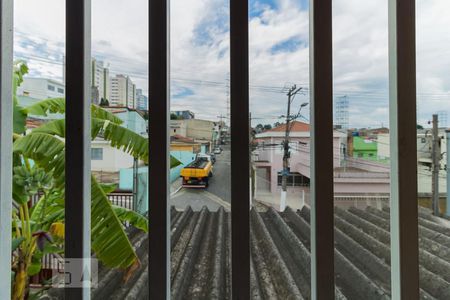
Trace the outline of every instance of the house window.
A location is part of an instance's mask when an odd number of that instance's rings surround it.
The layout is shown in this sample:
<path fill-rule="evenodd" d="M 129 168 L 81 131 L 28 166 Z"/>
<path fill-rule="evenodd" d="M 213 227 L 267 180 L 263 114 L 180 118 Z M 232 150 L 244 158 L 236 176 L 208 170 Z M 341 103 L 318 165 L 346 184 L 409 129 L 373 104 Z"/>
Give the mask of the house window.
<path fill-rule="evenodd" d="M 62 88 L 58 88 L 57 91 L 58 89 L 58 93 L 63 94 L 64 93 L 64 89 Z"/>
<path fill-rule="evenodd" d="M 288 174 L 287 179 L 287 186 L 309 186 L 310 184 L 310 179 L 297 172 L 292 172 Z M 281 172 L 278 172 L 277 184 L 278 186 L 282 186 L 282 177 Z"/>
<path fill-rule="evenodd" d="M 55 91 L 55 86 L 52 85 L 48 85 L 48 90 L 53 91 Z"/>
<path fill-rule="evenodd" d="M 103 148 L 91 148 L 91 160 L 103 160 Z"/>

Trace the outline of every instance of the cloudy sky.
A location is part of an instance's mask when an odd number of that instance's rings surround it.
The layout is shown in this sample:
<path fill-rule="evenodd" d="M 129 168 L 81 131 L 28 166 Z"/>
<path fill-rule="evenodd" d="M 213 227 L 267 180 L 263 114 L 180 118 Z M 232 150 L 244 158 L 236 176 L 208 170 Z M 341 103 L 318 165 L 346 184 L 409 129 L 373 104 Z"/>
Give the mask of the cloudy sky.
<path fill-rule="evenodd" d="M 227 115 L 227 98 L 229 71 L 229 6 L 227 0 L 171 0 L 171 73 L 172 109 L 191 109 L 200 118 L 216 120 L 218 115 Z M 286 89 L 294 84 L 304 89 L 294 100 L 292 110 L 297 112 L 301 103 L 308 102 L 309 63 L 308 34 L 308 0 L 250 0 L 250 89 L 253 123 L 273 123 L 281 120 L 280 116 L 286 113 Z M 350 125 L 360 127 L 388 126 L 388 113 L 387 0 L 335 0 L 333 10 L 334 83 L 335 97 L 347 96 L 350 104 Z M 92 48 L 94 56 L 109 63 L 111 72 L 129 74 L 138 87 L 147 91 L 148 57 L 147 0 L 92 0 Z M 419 123 L 426 125 L 432 114 L 441 111 L 450 113 L 450 17 L 450 0 L 417 0 L 417 83 Z M 32 75 L 62 79 L 62 59 L 64 51 L 64 0 L 15 0 L 15 57 L 28 60 Z M 302 112 L 305 121 L 309 118 L 309 111 L 307 106 Z"/>

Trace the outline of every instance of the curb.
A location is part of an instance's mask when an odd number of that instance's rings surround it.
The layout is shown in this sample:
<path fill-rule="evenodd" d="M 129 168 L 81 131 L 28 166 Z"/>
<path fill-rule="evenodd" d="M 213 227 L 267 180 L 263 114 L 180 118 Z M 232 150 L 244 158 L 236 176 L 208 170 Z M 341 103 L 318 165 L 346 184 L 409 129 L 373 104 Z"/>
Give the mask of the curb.
<path fill-rule="evenodd" d="M 177 193 L 182 189 L 182 186 L 179 186 L 175 191 L 171 192 L 170 196 L 172 197 L 173 196 Z"/>
<path fill-rule="evenodd" d="M 221 198 L 214 194 L 205 190 L 204 192 L 207 197 L 211 200 L 222 206 L 227 209 L 231 209 L 231 204 L 221 199 Z"/>

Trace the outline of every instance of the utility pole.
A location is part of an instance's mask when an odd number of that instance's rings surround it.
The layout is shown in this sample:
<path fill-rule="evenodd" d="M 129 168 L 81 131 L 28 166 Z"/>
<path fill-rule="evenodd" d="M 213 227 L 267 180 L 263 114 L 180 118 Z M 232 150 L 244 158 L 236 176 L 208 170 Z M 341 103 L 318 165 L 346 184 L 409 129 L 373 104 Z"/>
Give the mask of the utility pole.
<path fill-rule="evenodd" d="M 132 209 L 135 211 L 137 211 L 138 207 L 138 185 L 139 181 L 138 179 L 139 173 L 138 160 L 135 156 L 133 159 L 133 198 Z"/>
<path fill-rule="evenodd" d="M 220 120 L 218 128 L 218 133 L 217 138 L 219 141 L 223 140 L 221 139 L 222 137 L 222 125 L 225 126 L 225 123 L 223 121 L 226 117 L 221 114 L 220 115 L 216 117 L 220 119 Z M 218 142 L 215 146 L 219 145 L 222 143 Z"/>
<path fill-rule="evenodd" d="M 447 197 L 446 214 L 449 218 L 450 216 L 450 130 L 446 130 L 446 154 L 447 160 L 446 164 L 447 178 Z"/>
<path fill-rule="evenodd" d="M 438 115 L 433 113 L 432 128 L 432 201 L 433 211 L 434 215 L 438 216 L 440 215 L 439 208 L 439 179 L 440 161 L 441 157 L 440 144 L 440 139 L 438 133 Z"/>
<path fill-rule="evenodd" d="M 282 183 L 282 189 L 280 203 L 280 211 L 284 211 L 286 206 L 287 184 L 287 177 L 289 173 L 289 159 L 290 155 L 289 148 L 290 150 L 289 143 L 290 125 L 290 121 L 295 119 L 300 113 L 301 108 L 307 105 L 302 104 L 298 114 L 292 118 L 290 114 L 290 108 L 294 97 L 302 88 L 298 88 L 294 84 L 289 90 L 287 94 L 288 98 L 287 109 L 286 121 L 285 138 L 283 145 L 284 150 L 283 159 Z"/>

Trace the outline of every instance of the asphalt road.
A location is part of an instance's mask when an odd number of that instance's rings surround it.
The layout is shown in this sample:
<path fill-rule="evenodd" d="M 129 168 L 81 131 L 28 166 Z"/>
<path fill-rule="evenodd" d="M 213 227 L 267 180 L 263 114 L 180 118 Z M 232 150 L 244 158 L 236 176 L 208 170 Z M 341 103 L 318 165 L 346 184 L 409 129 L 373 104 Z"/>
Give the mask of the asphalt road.
<path fill-rule="evenodd" d="M 183 209 L 190 205 L 193 210 L 200 210 L 203 206 L 207 206 L 212 211 L 216 211 L 221 205 L 226 209 L 230 209 L 231 195 L 231 162 L 229 145 L 222 145 L 223 150 L 221 154 L 216 154 L 216 162 L 213 167 L 213 175 L 210 179 L 208 188 L 206 189 L 183 188 L 171 197 L 171 205 L 175 205 L 176 208 Z"/>
<path fill-rule="evenodd" d="M 216 154 L 216 162 L 213 168 L 213 176 L 210 180 L 210 183 L 207 191 L 217 196 L 226 202 L 231 203 L 231 163 L 230 150 L 229 145 L 222 145 L 223 150 L 221 154 Z"/>

